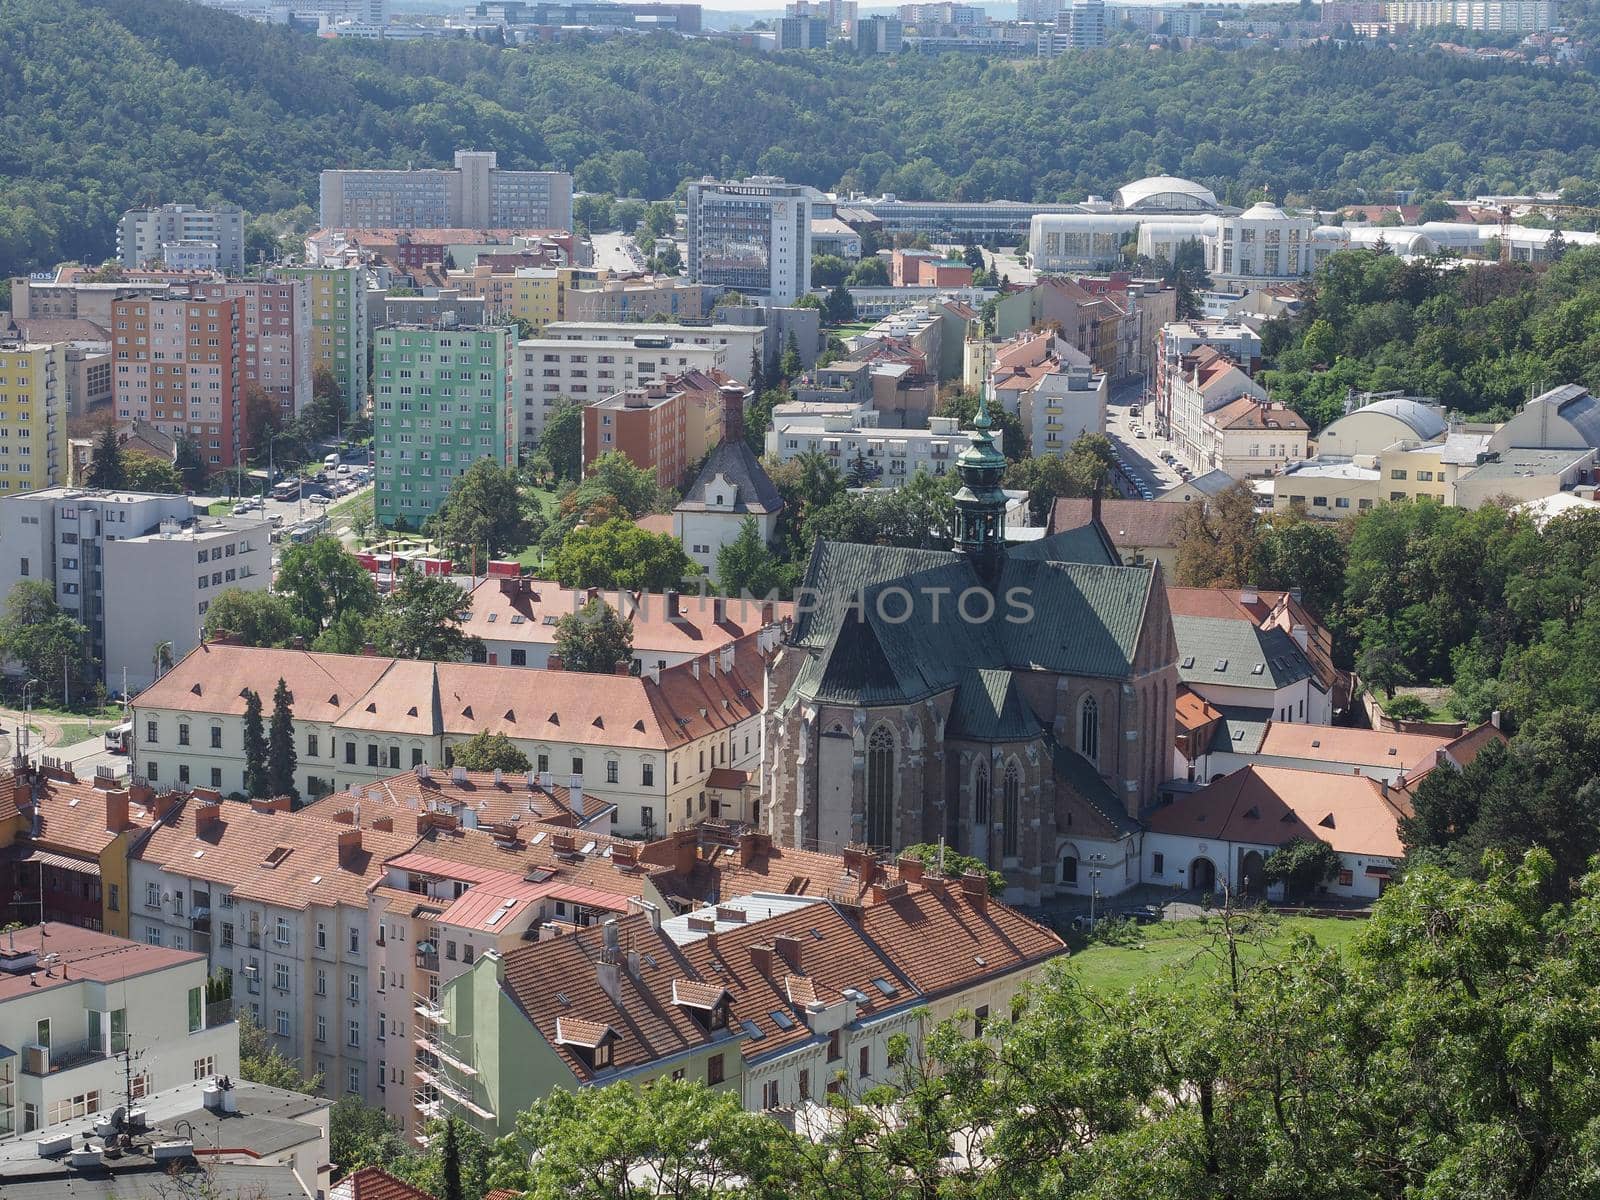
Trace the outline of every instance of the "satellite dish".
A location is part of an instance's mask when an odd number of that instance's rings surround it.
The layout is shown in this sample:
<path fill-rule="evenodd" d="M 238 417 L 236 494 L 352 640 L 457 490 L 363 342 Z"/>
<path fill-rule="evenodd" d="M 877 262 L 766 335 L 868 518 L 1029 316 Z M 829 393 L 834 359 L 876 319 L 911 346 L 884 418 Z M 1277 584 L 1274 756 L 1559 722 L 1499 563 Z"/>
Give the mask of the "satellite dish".
<path fill-rule="evenodd" d="M 126 1124 L 126 1111 L 125 1106 L 119 1105 L 110 1113 L 110 1120 L 114 1128 L 121 1129 Z"/>

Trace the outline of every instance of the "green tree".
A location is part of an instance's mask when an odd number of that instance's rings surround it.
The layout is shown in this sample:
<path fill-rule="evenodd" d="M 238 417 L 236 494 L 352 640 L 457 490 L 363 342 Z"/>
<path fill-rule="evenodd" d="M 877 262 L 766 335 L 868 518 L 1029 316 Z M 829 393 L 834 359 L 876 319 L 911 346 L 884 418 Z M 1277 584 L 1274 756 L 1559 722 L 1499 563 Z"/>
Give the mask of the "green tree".
<path fill-rule="evenodd" d="M 115 425 L 107 425 L 100 432 L 96 440 L 86 480 L 88 487 L 106 489 L 118 489 L 125 486 L 121 447 Z"/>
<path fill-rule="evenodd" d="M 741 523 L 739 536 L 718 550 L 716 574 L 720 589 L 729 596 L 749 595 L 763 597 L 781 592 L 783 580 L 782 564 L 761 536 L 759 525 L 753 517 L 746 517 Z"/>
<path fill-rule="evenodd" d="M 291 696 L 284 680 L 280 677 L 274 693 L 266 771 L 267 795 L 274 797 L 287 795 L 292 800 L 298 800 L 299 793 L 294 781 L 297 759 L 295 746 Z"/>
<path fill-rule="evenodd" d="M 372 575 L 333 536 L 321 536 L 291 547 L 282 555 L 275 583 L 276 591 L 292 604 L 297 619 L 308 634 L 314 635 L 327 627 L 333 619 L 346 613 L 369 614 L 377 607 L 377 594 Z"/>
<path fill-rule="evenodd" d="M 557 622 L 554 643 L 565 670 L 589 673 L 612 674 L 618 662 L 632 663 L 634 622 L 621 618 L 617 611 L 602 598 L 596 596 L 577 611 L 563 615 Z"/>
<path fill-rule="evenodd" d="M 554 1090 L 516 1117 L 513 1130 L 495 1145 L 490 1183 L 537 1197 L 567 1197 L 571 1200 L 705 1200 L 737 1196 L 747 1200 L 783 1200 L 792 1194 L 782 1171 L 790 1157 L 786 1133 L 770 1118 L 744 1111 L 735 1092 L 664 1078 L 647 1089 L 627 1083 L 575 1091 Z"/>
<path fill-rule="evenodd" d="M 577 481 L 582 476 L 582 410 L 580 406 L 563 397 L 546 414 L 544 430 L 537 444 L 547 457 L 557 480 Z"/>
<path fill-rule="evenodd" d="M 520 553 L 542 533 L 543 513 L 532 510 L 520 488 L 516 470 L 502 467 L 488 457 L 475 461 L 466 472 L 455 479 L 441 508 L 425 523 L 424 531 L 455 552 L 459 560 L 482 554 L 486 563 L 491 556 L 508 557 Z"/>
<path fill-rule="evenodd" d="M 614 518 L 596 526 L 580 526 L 571 532 L 549 562 L 551 573 L 563 587 L 661 591 L 681 587 L 682 581 L 699 571 L 671 535 L 648 533 L 629 520 Z"/>
<path fill-rule="evenodd" d="M 467 740 L 450 747 L 451 764 L 473 771 L 487 771 L 526 772 L 532 767 L 527 755 L 503 734 L 480 731 Z"/>
<path fill-rule="evenodd" d="M 483 646 L 480 639 L 463 631 L 467 602 L 461 588 L 448 578 L 410 570 L 403 572 L 376 612 L 367 622 L 367 636 L 381 654 L 403 658 L 438 661 L 463 661 Z"/>
<path fill-rule="evenodd" d="M 235 1014 L 238 1023 L 240 1054 L 240 1079 L 284 1090 L 310 1094 L 321 1090 L 322 1075 L 305 1076 L 296 1065 L 280 1052 L 270 1037 L 246 1010 L 241 1009 Z"/>
<path fill-rule="evenodd" d="M 122 456 L 123 486 L 134 492 L 175 495 L 183 492 L 185 487 L 183 476 L 175 465 L 149 455 L 137 452 L 129 452 Z"/>
<path fill-rule="evenodd" d="M 249 689 L 245 696 L 243 747 L 245 762 L 243 784 L 247 798 L 269 798 L 274 794 L 270 789 L 268 767 L 269 745 L 264 725 L 262 700 L 257 692 Z"/>
<path fill-rule="evenodd" d="M 1244 880 L 1245 886 L 1253 888 L 1261 884 L 1283 884 L 1289 899 L 1310 898 L 1319 886 L 1336 878 L 1343 865 L 1341 857 L 1331 845 L 1315 838 L 1295 838 L 1286 842 L 1275 852 L 1264 860 L 1261 880 Z"/>
<path fill-rule="evenodd" d="M 854 301 L 844 283 L 839 283 L 829 292 L 824 308 L 825 318 L 828 323 L 835 325 L 847 324 L 855 319 L 856 313 Z"/>
<path fill-rule="evenodd" d="M 1016 463 L 1026 458 L 1029 452 L 1028 439 L 1019 415 L 1011 413 L 997 405 L 989 409 L 994 429 L 1001 435 L 1001 448 L 1009 462 Z M 962 391 L 954 394 L 940 403 L 936 415 L 956 417 L 960 429 L 970 429 L 977 413 L 979 398 L 976 392 Z"/>
<path fill-rule="evenodd" d="M 1006 885 L 1004 875 L 1000 872 L 992 869 L 982 860 L 973 856 L 961 854 L 937 843 L 917 843 L 904 848 L 897 857 L 917 859 L 934 872 L 941 872 L 946 878 L 957 879 L 969 872 L 981 873 L 988 881 L 990 895 L 997 897 L 1003 895 Z"/>
<path fill-rule="evenodd" d="M 1109 489 L 1115 455 L 1108 438 L 1100 434 L 1087 434 L 1079 437 L 1064 455 L 1046 454 L 1021 460 L 1008 467 L 1005 479 L 1006 486 L 1026 490 L 1029 494 L 1030 517 L 1036 525 L 1047 523 L 1056 499 L 1104 495 Z"/>
<path fill-rule="evenodd" d="M 286 647 L 295 634 L 297 626 L 294 610 L 285 598 L 267 591 L 246 591 L 236 587 L 225 590 L 212 600 L 205 615 L 203 630 L 207 638 L 226 633 L 239 638 L 243 645 L 262 647 Z"/>
<path fill-rule="evenodd" d="M 367 1166 L 377 1166 L 392 1170 L 397 1161 L 410 1157 L 403 1133 L 397 1122 L 382 1109 L 365 1103 L 357 1094 L 347 1093 L 339 1098 L 328 1111 L 330 1151 L 332 1161 L 342 1175 L 348 1175 Z"/>
<path fill-rule="evenodd" d="M 1345 579 L 1345 547 L 1337 529 L 1324 522 L 1312 520 L 1292 510 L 1270 514 L 1262 523 L 1257 555 L 1256 582 L 1266 587 L 1281 589 L 1299 588 L 1311 610 L 1325 619 L 1334 613 L 1342 597 Z"/>
<path fill-rule="evenodd" d="M 813 254 L 811 266 L 811 275 L 813 286 L 831 288 L 845 281 L 851 267 L 842 259 L 832 254 Z"/>
<path fill-rule="evenodd" d="M 875 254 L 861 258 L 851 270 L 845 281 L 848 287 L 889 287 L 889 273 L 885 260 Z"/>
<path fill-rule="evenodd" d="M 458 1121 L 446 1120 L 442 1136 L 441 1169 L 443 1188 L 438 1200 L 466 1200 L 463 1188 L 461 1155 L 458 1137 Z"/>
<path fill-rule="evenodd" d="M 24 579 L 13 585 L 6 598 L 4 615 L 0 617 L 0 648 L 6 657 L 21 667 L 25 677 L 36 679 L 44 690 L 41 695 L 55 693 L 55 685 L 67 671 L 71 693 L 76 695 L 85 684 L 94 663 L 88 653 L 88 629 L 59 608 L 56 602 L 52 585 L 42 580 Z"/>
<path fill-rule="evenodd" d="M 1242 481 L 1229 487 L 1206 503 L 1191 503 L 1179 520 L 1176 533 L 1177 549 L 1176 582 L 1184 586 L 1213 587 L 1238 587 L 1254 582 L 1253 576 L 1259 557 L 1258 518 L 1253 490 Z"/>
<path fill-rule="evenodd" d="M 783 379 L 792 381 L 800 375 L 804 369 L 796 332 L 792 328 L 787 336 L 783 353 L 780 360 L 779 372 Z"/>

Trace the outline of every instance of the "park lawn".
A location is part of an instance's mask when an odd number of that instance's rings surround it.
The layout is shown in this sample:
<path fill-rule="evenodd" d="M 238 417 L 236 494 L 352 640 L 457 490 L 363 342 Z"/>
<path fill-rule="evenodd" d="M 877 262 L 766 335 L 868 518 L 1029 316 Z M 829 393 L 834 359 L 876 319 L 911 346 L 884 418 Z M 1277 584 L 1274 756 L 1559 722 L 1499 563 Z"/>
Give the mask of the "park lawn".
<path fill-rule="evenodd" d="M 84 723 L 70 723 L 60 726 L 61 736 L 59 744 L 68 746 L 99 737 L 108 729 L 112 727 L 112 722 L 90 724 Z"/>
<path fill-rule="evenodd" d="M 1169 988 L 1187 990 L 1222 968 L 1221 947 L 1213 955 L 1208 932 L 1218 929 L 1218 920 L 1202 918 L 1138 927 L 1139 941 L 1125 946 L 1093 945 L 1072 956 L 1070 962 L 1089 989 L 1106 994 L 1121 993 L 1152 978 L 1163 979 Z M 1285 947 L 1294 932 L 1310 933 L 1319 944 L 1351 954 L 1354 941 L 1366 927 L 1366 918 L 1283 917 L 1268 945 Z M 1253 946 L 1246 948 L 1246 958 L 1258 957 L 1260 951 Z"/>

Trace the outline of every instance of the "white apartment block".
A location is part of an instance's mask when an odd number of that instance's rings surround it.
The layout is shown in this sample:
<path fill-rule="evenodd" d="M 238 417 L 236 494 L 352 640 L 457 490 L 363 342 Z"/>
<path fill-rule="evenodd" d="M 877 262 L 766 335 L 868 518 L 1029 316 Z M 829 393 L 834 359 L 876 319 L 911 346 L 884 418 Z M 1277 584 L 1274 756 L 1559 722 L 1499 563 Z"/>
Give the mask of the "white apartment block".
<path fill-rule="evenodd" d="M 765 453 L 785 463 L 807 452 L 821 452 L 848 477 L 858 464 L 864 464 L 870 486 L 897 487 L 918 470 L 941 476 L 950 472 L 956 457 L 969 442 L 969 431 L 958 430 L 956 417 L 932 417 L 929 429 L 881 429 L 878 424 L 879 413 L 861 404 L 780 404 L 773 410 L 772 425 L 766 436 Z M 997 448 L 1001 443 L 1001 430 L 992 432 Z"/>
<path fill-rule="evenodd" d="M 572 229 L 572 176 L 564 172 L 512 171 L 498 168 L 496 152 L 456 150 L 453 169 L 390 170 L 329 170 L 321 172 L 320 224 L 335 228 L 473 228 Z"/>
<path fill-rule="evenodd" d="M 1389 0 L 1383 5 L 1385 22 L 1417 28 L 1451 25 L 1485 33 L 1533 33 L 1550 31 L 1556 17 L 1556 6 L 1553 0 Z"/>
<path fill-rule="evenodd" d="M 513 378 L 517 434 L 524 446 L 536 442 L 543 434 L 546 417 L 554 405 L 563 398 L 584 404 L 689 371 L 729 370 L 731 362 L 724 347 L 676 344 L 671 338 L 654 333 L 655 326 L 633 326 L 635 332 L 625 340 L 574 341 L 548 337 L 519 341 L 515 351 Z"/>
<path fill-rule="evenodd" d="M 816 189 L 767 176 L 754 176 L 742 182 L 720 182 L 708 179 L 687 185 L 687 267 L 690 280 L 766 298 L 772 306 L 787 306 L 810 291 L 811 223 L 814 207 L 825 199 Z"/>
<path fill-rule="evenodd" d="M 92 653 L 105 663 L 107 687 L 122 689 L 122 667 L 127 666 L 130 688 L 149 682 L 158 645 L 166 642 L 165 656 L 174 662 L 195 646 L 209 600 L 228 587 L 264 588 L 270 579 L 269 525 L 261 521 L 196 517 L 192 502 L 186 497 L 56 487 L 0 498 L 0 596 L 24 578 L 50 582 L 63 611 L 89 628 Z M 203 552 L 208 562 L 203 588 L 197 558 Z"/>
<path fill-rule="evenodd" d="M 383 860 L 406 850 L 416 841 L 415 829 L 356 829 L 328 819 L 235 802 L 213 802 L 198 796 L 185 800 L 135 851 L 129 862 L 130 933 L 133 941 L 205 953 L 212 973 L 230 977 L 235 1011 L 249 1013 L 279 1051 L 310 1073 L 321 1073 L 328 1095 L 354 1094 L 369 1102 L 381 1102 L 378 1080 L 370 1065 L 379 1041 L 371 1016 L 375 948 L 365 889 L 378 878 Z"/>
<path fill-rule="evenodd" d="M 138 691 L 155 680 L 157 655 L 173 663 L 197 646 L 210 602 L 227 590 L 266 591 L 272 580 L 271 525 L 263 520 L 209 517 L 183 524 L 175 520 L 164 521 L 156 532 L 129 537 L 108 538 L 101 549 L 106 620 L 103 660 L 108 687 Z"/>
<path fill-rule="evenodd" d="M 41 1138 L 66 1122 L 143 1100 L 154 1093 L 239 1070 L 239 1032 L 231 1020 L 209 1021 L 205 995 L 207 972 L 204 956 L 137 945 L 114 936 L 65 924 L 52 923 L 15 930 L 0 949 L 0 1041 L 12 1048 L 0 1063 L 0 1140 L 19 1135 Z"/>
<path fill-rule="evenodd" d="M 1021 417 L 1030 437 L 1030 448 L 1034 455 L 1063 454 L 1080 438 L 1089 433 L 1105 433 L 1109 379 L 1086 363 L 1062 363 L 1035 382 L 1021 396 Z"/>
<path fill-rule="evenodd" d="M 215 269 L 238 272 L 244 268 L 243 213 L 237 207 L 227 206 L 211 209 L 182 204 L 168 204 L 153 209 L 133 209 L 124 213 L 118 224 L 118 254 L 123 267 L 137 269 L 153 262 L 181 269 Z"/>
<path fill-rule="evenodd" d="M 726 364 L 722 369 L 740 383 L 749 384 L 753 365 L 764 357 L 766 330 L 764 325 L 714 324 L 668 324 L 651 322 L 646 329 L 651 338 L 667 338 L 673 346 L 722 349 L 725 353 Z M 570 321 L 550 322 L 541 332 L 541 340 L 633 343 L 642 334 L 639 322 Z"/>

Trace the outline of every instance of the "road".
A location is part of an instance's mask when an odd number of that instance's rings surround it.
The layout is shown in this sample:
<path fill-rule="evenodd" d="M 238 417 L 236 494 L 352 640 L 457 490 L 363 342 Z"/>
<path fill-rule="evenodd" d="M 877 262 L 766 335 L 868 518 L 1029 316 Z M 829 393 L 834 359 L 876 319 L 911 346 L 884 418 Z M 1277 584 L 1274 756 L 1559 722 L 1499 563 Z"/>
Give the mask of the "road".
<path fill-rule="evenodd" d="M 631 235 L 619 233 L 592 234 L 590 239 L 593 251 L 593 267 L 601 269 L 607 269 L 617 273 L 628 274 L 643 272 L 645 265 L 645 260 Z"/>
<path fill-rule="evenodd" d="M 1160 450 L 1167 449 L 1167 444 L 1156 439 L 1145 419 L 1131 417 L 1131 407 L 1141 402 L 1143 387 L 1142 379 L 1133 379 L 1112 387 L 1107 406 L 1107 432 L 1136 481 L 1142 481 L 1154 495 L 1182 480 L 1176 469 L 1159 459 Z M 1130 481 L 1122 480 L 1118 483 L 1125 495 L 1137 497 L 1137 486 L 1129 486 Z M 1138 437 L 1133 430 L 1136 424 L 1146 433 L 1144 438 Z"/>
<path fill-rule="evenodd" d="M 92 779 L 98 765 L 111 765 L 120 775 L 127 771 L 127 757 L 106 752 L 102 734 L 116 722 L 103 719 L 32 711 L 27 717 L 30 732 L 26 755 L 35 760 L 42 755 L 54 758 L 73 769 L 79 779 Z M 23 725 L 24 713 L 17 709 L 0 708 L 0 753 L 12 758 L 14 743 Z M 68 744 L 62 744 L 63 731 L 86 725 L 95 731 L 93 737 Z"/>

